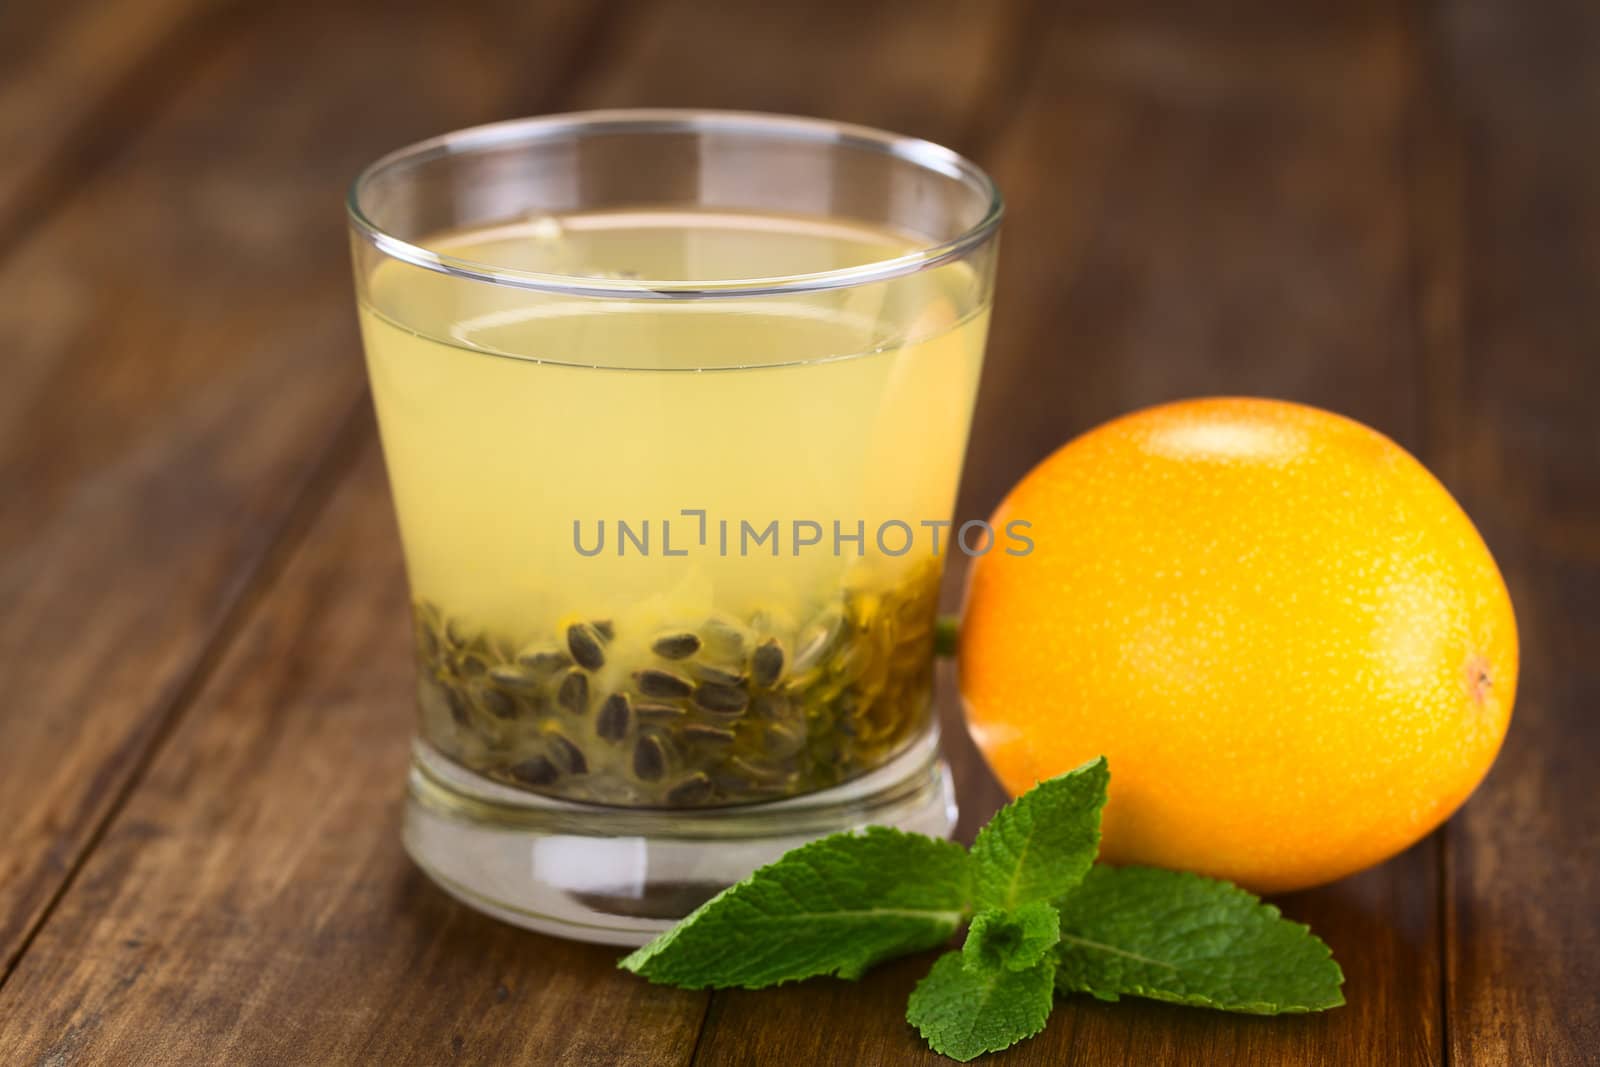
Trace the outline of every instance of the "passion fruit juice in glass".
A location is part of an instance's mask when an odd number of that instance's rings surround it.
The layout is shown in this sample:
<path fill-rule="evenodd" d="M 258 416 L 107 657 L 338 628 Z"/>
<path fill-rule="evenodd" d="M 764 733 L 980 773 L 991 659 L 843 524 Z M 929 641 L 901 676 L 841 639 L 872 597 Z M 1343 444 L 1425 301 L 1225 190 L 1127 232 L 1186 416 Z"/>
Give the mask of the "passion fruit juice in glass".
<path fill-rule="evenodd" d="M 479 908 L 526 925 L 584 939 L 637 944 L 758 865 L 815 836 L 868 823 L 947 833 L 955 815 L 931 710 L 933 635 L 938 589 L 988 322 L 998 201 L 987 178 L 959 157 L 924 142 L 815 121 L 714 113 L 614 112 L 515 122 L 451 135 L 380 160 L 354 186 L 352 212 L 362 333 L 412 589 L 419 720 L 405 836 L 410 853 L 441 885 Z"/>

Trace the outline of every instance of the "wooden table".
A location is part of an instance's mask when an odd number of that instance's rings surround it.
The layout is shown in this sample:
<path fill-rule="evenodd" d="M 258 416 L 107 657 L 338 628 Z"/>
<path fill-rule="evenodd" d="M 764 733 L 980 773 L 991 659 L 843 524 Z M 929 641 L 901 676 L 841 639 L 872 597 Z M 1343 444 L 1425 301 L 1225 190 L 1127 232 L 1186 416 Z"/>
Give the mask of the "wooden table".
<path fill-rule="evenodd" d="M 0 10 L 0 807 L 0 1060 L 7 1064 L 904 1063 L 932 1060 L 901 1016 L 925 957 L 887 966 L 855 985 L 823 979 L 777 992 L 689 993 L 653 987 L 614 971 L 616 952 L 509 929 L 454 904 L 408 865 L 395 834 L 410 724 L 406 591 L 358 353 L 341 210 L 344 183 L 372 156 L 421 136 L 510 115 L 621 105 L 718 106 L 823 114 L 949 142 L 991 168 L 1010 199 L 1001 291 L 960 513 L 981 517 L 1020 473 L 1075 432 L 1136 405 L 1223 391 L 1305 399 L 1367 420 L 1418 453 L 1460 497 L 1503 564 L 1521 620 L 1525 680 L 1508 743 L 1487 783 L 1447 827 L 1378 870 L 1281 903 L 1328 939 L 1347 971 L 1349 1007 L 1321 1016 L 1263 1021 L 1141 1003 L 1063 1002 L 1045 1034 L 1008 1054 L 1007 1063 L 1576 1064 L 1600 1056 L 1600 713 L 1600 7 L 1591 0 L 1466 0 L 1414 6 L 1376 0 L 1046 3 L 1035 0 L 851 0 L 825 4 L 586 0 L 281 4 L 187 0 L 8 0 Z M 1001 799 L 945 697 L 947 733 L 969 835 Z"/>

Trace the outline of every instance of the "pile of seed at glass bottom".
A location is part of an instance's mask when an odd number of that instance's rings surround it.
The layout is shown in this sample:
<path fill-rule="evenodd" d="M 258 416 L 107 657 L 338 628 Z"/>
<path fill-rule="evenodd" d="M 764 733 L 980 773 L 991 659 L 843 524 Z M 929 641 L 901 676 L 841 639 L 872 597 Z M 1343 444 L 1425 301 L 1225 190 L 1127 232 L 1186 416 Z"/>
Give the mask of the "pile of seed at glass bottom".
<path fill-rule="evenodd" d="M 793 632 L 777 632 L 760 618 L 744 623 L 718 616 L 690 627 L 652 634 L 642 661 L 618 665 L 607 660 L 619 634 L 611 621 L 572 622 L 546 640 L 517 648 L 445 617 L 430 603 L 414 609 L 420 660 L 419 696 L 423 736 L 441 752 L 467 768 L 508 785 L 565 799 L 643 807 L 699 807 L 753 802 L 812 792 L 865 773 L 895 755 L 929 715 L 937 572 L 889 591 L 847 592 Z M 624 683 L 603 688 L 601 675 Z"/>

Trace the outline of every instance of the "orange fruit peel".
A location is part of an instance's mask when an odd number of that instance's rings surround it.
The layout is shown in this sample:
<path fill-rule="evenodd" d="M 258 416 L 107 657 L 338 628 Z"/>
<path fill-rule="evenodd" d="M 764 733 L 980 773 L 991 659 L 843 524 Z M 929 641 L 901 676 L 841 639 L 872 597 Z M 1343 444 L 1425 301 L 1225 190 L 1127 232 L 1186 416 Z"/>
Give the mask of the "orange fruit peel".
<path fill-rule="evenodd" d="M 1035 549 L 1022 557 L 993 551 L 972 564 L 959 644 L 961 690 L 971 733 L 1011 794 L 1103 753 L 1113 770 L 1101 855 L 1106 861 L 1196 870 L 1264 892 L 1290 891 L 1341 877 L 1397 854 L 1436 827 L 1466 799 L 1491 765 L 1509 724 L 1517 682 L 1518 643 L 1511 603 L 1499 570 L 1471 522 L 1441 484 L 1396 443 L 1357 422 L 1314 408 L 1272 400 L 1221 398 L 1172 403 L 1116 419 L 1068 443 L 1017 483 L 991 522 L 1027 521 Z"/>

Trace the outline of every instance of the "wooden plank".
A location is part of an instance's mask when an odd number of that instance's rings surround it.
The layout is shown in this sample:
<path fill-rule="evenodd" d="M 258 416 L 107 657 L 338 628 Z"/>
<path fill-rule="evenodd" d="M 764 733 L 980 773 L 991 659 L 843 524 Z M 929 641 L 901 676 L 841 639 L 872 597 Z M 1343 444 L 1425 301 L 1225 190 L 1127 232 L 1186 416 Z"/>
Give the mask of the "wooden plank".
<path fill-rule="evenodd" d="M 360 462 L 264 605 L 232 645 L 192 716 L 187 717 L 5 988 L 1 1044 L 17 1062 L 234 1063 L 667 1063 L 688 1059 L 706 996 L 651 986 L 615 971 L 616 951 L 528 934 L 477 915 L 433 888 L 401 851 L 395 817 L 408 762 L 413 682 L 403 658 L 408 601 L 378 450 L 369 432 Z"/>
<path fill-rule="evenodd" d="M 1236 392 L 1281 396 L 1333 407 L 1374 424 L 1414 448 L 1420 444 L 1418 379 L 1411 336 L 1406 144 L 1411 77 L 1404 20 L 1384 6 L 1235 5 L 1225 22 L 1185 5 L 1077 5 L 1055 30 L 1017 118 L 985 158 L 1009 198 L 998 306 L 959 513 L 985 515 L 1020 474 L 1076 432 L 1128 409 L 1188 394 Z M 1380 869 L 1280 903 L 1328 939 L 1347 970 L 1349 1006 L 1324 1016 L 1263 1020 L 1143 1003 L 1064 1000 L 1046 1033 L 1007 1054 L 1007 1063 L 1434 1063 L 1440 1060 L 1436 842 L 1431 839 Z M 774 994 L 731 992 L 715 998 L 697 1060 L 718 1065 L 785 1053 L 797 1062 L 936 1063 L 902 1020 L 906 997 L 932 956 L 886 967 L 857 984 L 817 980 Z M 947 745 L 963 787 L 963 829 L 970 834 L 1000 798 L 964 736 L 947 732 Z M 945 722 L 959 728 L 946 688 Z"/>
<path fill-rule="evenodd" d="M 140 126 L 139 112 L 171 88 L 173 72 L 183 69 L 205 37 L 199 31 L 218 21 L 214 16 L 232 6 L 224 0 L 130 0 L 110 4 L 99 0 L 10 0 L 0 8 L 0 161 L 0 239 L 8 238 L 15 227 L 27 225 L 74 184 L 81 164 L 91 156 L 104 156 Z"/>
<path fill-rule="evenodd" d="M 1038 223 L 1020 241 L 1013 230 L 1003 289 L 1015 303 L 997 315 L 996 356 L 984 383 L 976 440 L 1008 442 L 968 480 L 964 507 L 981 515 L 1021 471 L 1074 433 L 1122 411 L 1187 395 L 1245 393 L 1305 401 L 1359 418 L 1415 449 L 1421 442 L 1419 382 L 1411 330 L 1406 149 L 1413 79 L 1405 19 L 1387 3 L 1302 5 L 1237 4 L 1223 21 L 1198 8 L 1152 5 L 1144 13 L 1121 6 L 1065 26 L 1046 83 L 996 163 L 1018 215 L 1029 209 Z M 1278 902 L 1328 941 L 1345 968 L 1347 1007 L 1318 1016 L 1265 1020 L 1141 1003 L 1065 1002 L 1029 1057 L 1039 1063 L 1435 1063 L 1441 1061 L 1436 840 L 1430 839 L 1377 870 Z"/>
<path fill-rule="evenodd" d="M 1518 615 L 1522 653 L 1520 693 L 1506 745 L 1484 786 L 1449 826 L 1446 899 L 1449 1059 L 1456 1065 L 1591 1063 L 1600 1042 L 1594 990 L 1599 986 L 1600 808 L 1593 800 L 1594 767 L 1600 760 L 1600 663 L 1600 615 L 1600 437 L 1594 410 L 1600 387 L 1600 157 L 1593 132 L 1600 126 L 1600 8 L 1577 0 L 1537 5 L 1498 2 L 1438 5 L 1421 27 L 1430 57 L 1431 91 L 1450 122 L 1422 162 L 1418 195 L 1431 240 L 1426 283 L 1437 296 L 1425 324 L 1432 373 L 1445 397 L 1434 438 L 1445 476 L 1501 561 Z"/>
<path fill-rule="evenodd" d="M 1418 396 L 1407 333 L 1404 142 L 1407 76 L 1403 25 L 1397 15 L 1371 5 L 1237 5 L 1226 20 L 1187 4 L 1083 5 L 1058 29 L 1020 119 L 990 159 L 1010 203 L 996 312 L 960 512 L 986 515 L 1021 475 L 1074 434 L 1133 407 L 1189 396 L 1241 392 L 1319 403 L 1375 425 L 1411 448 L 1421 444 L 1414 416 Z"/>
<path fill-rule="evenodd" d="M 438 1062 L 442 1050 L 483 1063 L 512 1058 L 582 1062 L 634 1054 L 667 1062 L 685 1059 L 706 998 L 652 990 L 611 968 L 616 954 L 535 937 L 473 917 L 424 884 L 398 856 L 393 823 L 411 717 L 404 712 L 408 654 L 397 547 L 371 457 L 342 487 L 337 508 L 304 532 L 302 549 L 172 734 L 0 994 L 0 1044 L 32 1057 L 94 1060 L 108 1049 L 141 1062 Z M 774 84 L 813 74 L 807 112 L 895 96 L 899 69 L 829 69 L 800 12 L 764 9 L 801 42 L 772 73 Z M 668 104 L 682 71 L 713 60 L 734 43 L 714 37 L 711 19 L 696 57 L 655 53 L 652 34 L 622 34 L 605 49 L 589 104 L 623 91 L 608 69 L 629 71 L 626 93 Z M 261 347 L 291 360 L 300 375 L 344 338 L 345 288 L 321 277 L 294 285 L 303 314 L 339 322 L 324 338 L 282 315 L 253 319 Z M 360 103 L 392 142 L 399 122 L 444 126 L 437 113 L 412 109 L 403 121 L 352 88 L 374 81 L 372 69 L 305 73 L 298 76 L 335 116 Z M 295 422 L 257 428 L 250 446 L 216 461 L 228 469 L 260 454 L 287 468 L 303 454 L 282 439 L 314 437 L 323 401 L 295 394 L 283 399 Z M 482 62 L 483 42 L 414 19 L 388 29 L 393 38 L 424 42 L 431 63 Z M 986 43 L 973 29 L 1014 11 L 948 2 L 937 10 L 896 0 L 888 14 L 948 18 L 947 28 Z M 314 246 L 319 201 L 299 186 L 283 192 L 271 216 L 297 231 L 296 247 Z M 246 82 L 252 55 L 282 62 L 294 33 L 278 28 L 241 46 L 230 66 Z M 330 116 L 322 136 L 303 138 L 330 171 L 353 149 L 334 143 L 341 130 Z M 392 54 L 367 59 L 435 90 L 456 81 L 444 71 L 418 71 Z M 258 510 L 293 487 L 282 473 L 264 494 L 259 476 L 233 495 Z M 730 84 L 725 98 L 699 102 L 760 108 L 778 106 L 756 87 Z M 218 518 L 186 547 L 197 552 L 241 534 Z M 218 299 L 254 287 L 255 276 L 235 272 L 210 284 Z M 684 0 L 645 26 L 705 17 L 701 5 Z M 484 977 L 504 961 L 507 1009 L 492 1015 L 495 987 Z M 250 105 L 211 93 L 208 100 L 233 125 Z M 319 389 L 341 392 L 353 363 L 314 377 Z M 905 21 L 865 15 L 889 40 Z M 357 45 L 318 27 L 329 53 Z M 217 420 L 249 414 L 243 391 Z M 351 437 L 369 441 L 371 428 L 363 413 Z M 992 58 L 976 47 L 966 61 L 982 65 Z M 931 103 L 926 128 L 943 128 Z M 327 575 L 349 572 L 332 593 Z M 492 86 L 493 65 L 473 76 Z M 92 767 L 95 751 L 74 758 Z M 499 32 L 490 19 L 479 37 Z M 870 102 L 855 117 L 873 118 Z"/>
<path fill-rule="evenodd" d="M 1035 24 L 1033 3 L 1023 0 L 978 4 L 941 0 L 879 0 L 868 7 L 848 0 L 782 5 L 680 0 L 648 6 L 629 25 L 629 65 L 614 64 L 598 74 L 584 97 L 586 107 L 666 106 L 728 108 L 821 116 L 923 137 L 966 151 L 986 137 L 1016 80 L 1026 69 L 1018 64 Z M 797 47 L 799 41 L 816 44 L 813 51 Z"/>
<path fill-rule="evenodd" d="M 587 24 L 589 6 L 507 4 L 471 15 L 451 5 L 418 4 L 402 21 L 375 20 L 361 4 L 332 4 L 266 14 L 209 52 L 173 105 L 130 150 L 0 264 L 0 348 L 6 353 L 6 388 L 0 391 L 0 591 L 10 608 L 0 622 L 0 675 L 16 694 L 0 718 L 0 958 L 7 968 L 160 736 L 175 702 L 285 529 L 363 391 L 341 208 L 344 186 L 362 164 L 384 149 L 436 131 L 542 105 Z"/>

